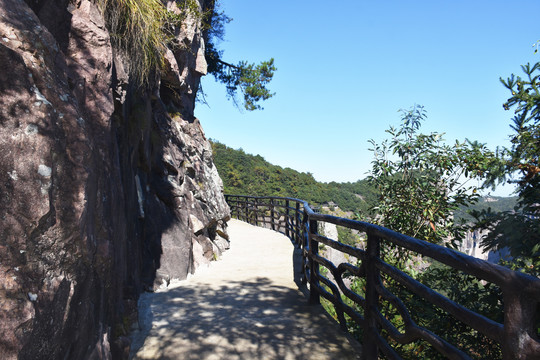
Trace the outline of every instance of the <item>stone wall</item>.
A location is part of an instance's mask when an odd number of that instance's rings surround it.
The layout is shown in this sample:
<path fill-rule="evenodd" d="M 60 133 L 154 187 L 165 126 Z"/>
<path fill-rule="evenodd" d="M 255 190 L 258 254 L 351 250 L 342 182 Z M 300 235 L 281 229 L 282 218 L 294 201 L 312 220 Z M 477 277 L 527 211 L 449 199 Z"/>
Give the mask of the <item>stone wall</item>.
<path fill-rule="evenodd" d="M 0 0 L 0 359 L 100 359 L 123 358 L 129 349 L 127 335 L 131 321 L 136 315 L 136 302 L 141 291 L 154 289 L 174 278 L 184 278 L 197 267 L 212 260 L 228 247 L 226 228 L 229 212 L 222 193 L 222 185 L 212 160 L 211 148 L 193 111 L 200 77 L 205 74 L 204 41 L 199 22 L 193 18 L 177 31 L 177 41 L 186 47 L 167 53 L 167 69 L 148 91 L 140 91 L 126 74 L 127 62 L 113 47 L 101 13 L 93 2 L 88 0 Z"/>

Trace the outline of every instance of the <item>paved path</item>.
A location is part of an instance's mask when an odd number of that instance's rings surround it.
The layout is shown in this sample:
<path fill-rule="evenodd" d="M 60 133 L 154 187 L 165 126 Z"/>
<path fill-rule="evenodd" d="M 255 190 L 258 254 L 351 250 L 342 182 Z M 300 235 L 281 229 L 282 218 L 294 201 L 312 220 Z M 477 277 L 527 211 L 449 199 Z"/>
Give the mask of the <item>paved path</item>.
<path fill-rule="evenodd" d="M 285 236 L 271 230 L 258 228 L 236 220 L 230 220 L 228 232 L 231 238 L 231 249 L 224 254 L 221 260 L 212 263 L 208 268 L 200 269 L 192 277 L 152 294 L 143 294 L 140 303 L 142 335 L 135 339 L 133 346 L 137 351 L 134 359 L 221 359 L 225 360 L 242 359 L 357 359 L 358 355 L 339 328 L 327 315 L 322 314 L 322 307 L 308 305 L 306 297 L 301 293 L 293 279 L 293 246 Z"/>

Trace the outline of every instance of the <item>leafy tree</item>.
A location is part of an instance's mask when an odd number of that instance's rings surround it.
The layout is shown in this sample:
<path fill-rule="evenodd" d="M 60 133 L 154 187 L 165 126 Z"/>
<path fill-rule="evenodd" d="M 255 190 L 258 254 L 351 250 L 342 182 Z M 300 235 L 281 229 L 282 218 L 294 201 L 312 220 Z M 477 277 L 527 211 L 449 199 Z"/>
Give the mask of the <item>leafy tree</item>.
<path fill-rule="evenodd" d="M 540 63 L 536 63 L 533 67 L 529 64 L 521 66 L 526 78 L 512 75 L 506 80 L 500 79 L 504 86 L 511 92 L 511 96 L 503 106 L 507 110 L 515 107 L 515 115 L 511 127 L 514 132 L 511 136 L 511 147 L 499 149 L 499 166 L 492 169 L 489 174 L 488 184 L 493 184 L 497 181 L 506 181 L 517 184 L 518 201 L 513 211 L 507 211 L 499 214 L 488 211 L 478 212 L 474 215 L 479 219 L 478 227 L 490 230 L 488 235 L 482 241 L 482 247 L 489 249 L 501 249 L 507 247 L 514 259 L 510 266 L 538 275 L 540 274 L 540 165 L 539 161 L 540 153 Z M 517 176 L 516 180 L 512 180 L 512 176 Z"/>
<path fill-rule="evenodd" d="M 481 177 L 489 167 L 492 155 L 483 144 L 475 142 L 456 142 L 452 145 L 445 144 L 440 133 L 423 134 L 419 132 L 422 123 L 426 118 L 426 112 L 422 106 L 415 106 L 408 110 L 400 110 L 402 117 L 402 125 L 397 129 L 392 127 L 386 131 L 391 137 L 379 144 L 370 139 L 374 156 L 372 169 L 368 180 L 378 191 L 380 195 L 378 204 L 374 209 L 378 215 L 375 221 L 379 224 L 404 234 L 435 243 L 441 243 L 446 239 L 458 239 L 464 232 L 464 226 L 454 221 L 453 212 L 463 205 L 475 203 L 478 199 L 477 186 L 467 184 L 470 180 Z"/>
<path fill-rule="evenodd" d="M 379 192 L 379 201 L 373 209 L 376 213 L 375 222 L 398 232 L 417 238 L 439 244 L 457 245 L 467 228 L 463 222 L 456 221 L 453 213 L 461 207 L 476 203 L 479 198 L 478 186 L 470 185 L 470 180 L 481 179 L 493 161 L 494 155 L 482 144 L 469 141 L 445 144 L 441 133 L 424 134 L 420 132 L 421 123 L 427 118 L 423 106 L 415 106 L 408 110 L 401 110 L 402 120 L 400 127 L 387 130 L 390 137 L 379 144 L 371 140 L 374 157 L 369 181 Z M 473 306 L 478 296 L 469 296 L 479 290 L 488 299 L 493 293 L 488 286 L 485 290 L 479 281 L 470 276 L 442 267 L 388 243 L 381 243 L 381 250 L 384 261 L 399 268 L 428 286 L 438 289 L 452 300 L 467 306 Z M 403 302 L 413 315 L 417 324 L 431 330 L 462 348 L 475 358 L 485 358 L 486 354 L 474 354 L 474 346 L 479 340 L 478 334 L 442 310 L 409 291 L 397 281 L 386 275 L 381 274 L 384 285 Z M 413 359 L 438 359 L 443 357 L 422 341 L 401 345 L 395 342 L 383 331 L 388 340 L 402 357 Z M 389 301 L 381 300 L 380 311 L 400 332 L 404 327 L 404 320 L 396 308 Z M 500 350 L 487 339 L 484 348 L 494 348 L 487 358 Z M 354 287 L 362 290 L 363 279 L 354 279 Z M 461 290 L 452 291 L 456 284 Z M 462 280 L 457 285 L 456 279 Z"/>

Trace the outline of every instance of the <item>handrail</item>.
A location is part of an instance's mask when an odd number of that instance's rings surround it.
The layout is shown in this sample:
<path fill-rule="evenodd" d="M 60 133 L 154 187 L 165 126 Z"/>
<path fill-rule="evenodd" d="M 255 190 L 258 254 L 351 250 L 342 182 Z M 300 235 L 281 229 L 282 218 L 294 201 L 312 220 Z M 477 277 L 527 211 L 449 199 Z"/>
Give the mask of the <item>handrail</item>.
<path fill-rule="evenodd" d="M 384 338 L 382 331 L 395 343 L 406 344 L 420 339 L 425 341 L 441 354 L 451 359 L 470 359 L 469 355 L 459 348 L 459 344 L 452 344 L 438 335 L 416 324 L 403 301 L 386 287 L 381 278 L 383 274 L 488 338 L 500 344 L 504 360 L 540 359 L 540 341 L 534 327 L 540 300 L 540 279 L 466 255 L 448 248 L 413 238 L 373 224 L 314 212 L 305 200 L 283 197 L 260 197 L 241 195 L 224 195 L 230 207 L 232 216 L 252 224 L 269 228 L 285 234 L 302 250 L 302 283 L 309 286 L 310 303 L 319 303 L 321 296 L 332 303 L 336 311 L 336 317 L 343 329 L 347 330 L 345 314 L 364 330 L 362 356 L 366 359 L 377 359 L 380 353 L 389 359 L 401 359 L 390 342 Z M 484 281 L 496 284 L 501 289 L 504 308 L 504 324 L 499 323 L 454 302 L 381 259 L 381 245 L 390 243 L 409 250 L 419 255 L 428 257 Z M 347 245 L 320 235 L 318 231 L 319 224 L 326 222 L 368 234 L 366 250 Z M 360 266 L 342 262 L 337 266 L 319 254 L 320 243 L 358 259 Z M 381 312 L 381 300 L 391 303 L 403 318 L 404 332 L 399 331 Z M 343 277 L 346 273 L 365 280 L 365 291 L 364 296 L 353 291 L 344 284 Z M 334 281 L 319 272 L 321 265 L 331 273 Z M 348 304 L 341 297 L 346 297 Z"/>

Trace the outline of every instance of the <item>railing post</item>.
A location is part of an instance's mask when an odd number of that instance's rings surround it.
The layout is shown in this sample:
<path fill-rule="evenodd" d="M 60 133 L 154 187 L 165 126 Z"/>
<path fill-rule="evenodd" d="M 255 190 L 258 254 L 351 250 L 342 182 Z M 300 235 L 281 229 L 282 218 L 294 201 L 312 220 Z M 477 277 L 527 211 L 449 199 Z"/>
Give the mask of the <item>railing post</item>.
<path fill-rule="evenodd" d="M 366 307 L 364 310 L 365 326 L 364 330 L 363 349 L 363 360 L 374 360 L 378 359 L 378 349 L 376 340 L 379 335 L 379 329 L 375 315 L 378 311 L 378 300 L 379 296 L 376 290 L 376 286 L 380 277 L 380 272 L 375 265 L 375 260 L 380 257 L 380 239 L 372 234 L 368 233 L 367 243 L 366 272 Z"/>
<path fill-rule="evenodd" d="M 308 257 L 309 255 L 308 263 L 309 261 L 310 279 L 310 300 L 309 300 L 311 304 L 320 304 L 320 296 L 318 291 L 319 283 L 319 264 L 314 260 L 314 256 L 318 255 L 318 242 L 313 238 L 317 233 L 317 221 L 313 220 L 309 220 L 309 239 L 308 237 L 309 244 Z"/>
<path fill-rule="evenodd" d="M 255 214 L 254 212 L 255 224 L 257 226 L 259 226 L 259 203 L 258 198 L 254 198 L 255 202 Z"/>
<path fill-rule="evenodd" d="M 253 209 L 253 213 L 252 218 L 255 226 L 259 226 L 257 225 L 258 215 L 258 208 L 259 204 L 258 203 L 258 199 L 256 198 L 254 198 Z"/>
<path fill-rule="evenodd" d="M 242 209 L 241 213 L 239 210 L 239 215 L 240 213 L 242 214 L 240 218 L 240 215 L 239 217 L 242 221 L 246 221 L 247 222 L 246 216 L 247 212 L 247 198 L 241 198 L 243 199 L 242 204 Z"/>
<path fill-rule="evenodd" d="M 235 217 L 238 218 L 238 199 L 236 198 L 229 198 L 235 200 L 230 200 L 231 202 L 229 205 L 231 209 L 231 217 L 237 216 Z M 233 204 L 234 202 L 234 206 Z"/>
<path fill-rule="evenodd" d="M 224 196 L 226 204 L 229 206 L 230 213 L 231 217 L 234 217 L 234 212 L 233 208 L 231 204 L 230 196 L 225 194 Z"/>
<path fill-rule="evenodd" d="M 532 341 L 530 335 L 536 332 L 534 325 L 537 308 L 537 301 L 524 295 L 518 285 L 503 290 L 504 308 L 504 320 L 505 340 L 502 346 L 502 360 L 523 360 L 536 358 L 529 352 Z"/>
<path fill-rule="evenodd" d="M 245 200 L 245 206 L 244 210 L 245 222 L 249 223 L 249 214 L 250 200 L 251 199 L 247 198 Z"/>
<path fill-rule="evenodd" d="M 299 237 L 299 231 L 301 231 L 300 224 L 300 204 L 297 200 L 296 202 L 296 206 L 295 223 L 295 242 L 298 247 L 301 248 L 301 245 L 300 241 L 301 237 Z"/>
<path fill-rule="evenodd" d="M 270 199 L 271 211 L 271 226 L 272 230 L 275 230 L 275 223 L 274 216 L 275 218 L 274 203 L 274 199 L 272 198 Z"/>
<path fill-rule="evenodd" d="M 302 215 L 300 233 L 301 236 L 299 240 L 299 247 L 301 251 L 302 257 L 302 279 L 301 284 L 305 286 L 307 283 L 307 277 L 309 263 L 308 262 L 309 255 L 308 257 L 307 251 L 309 243 L 309 226 L 307 218 L 307 214 L 303 210 Z"/>
<path fill-rule="evenodd" d="M 249 217 L 249 221 L 248 221 L 251 225 L 255 225 L 255 214 L 253 211 L 256 205 L 257 199 L 253 198 L 251 198 L 251 200 L 249 204 L 249 208 L 250 212 L 248 215 Z"/>
<path fill-rule="evenodd" d="M 291 224 L 292 226 L 292 221 L 290 221 L 290 214 L 289 209 L 290 203 L 289 205 L 289 200 L 286 200 L 285 203 L 286 208 L 285 223 L 285 231 L 286 235 L 290 240 L 291 238 L 290 229 L 289 225 Z"/>

